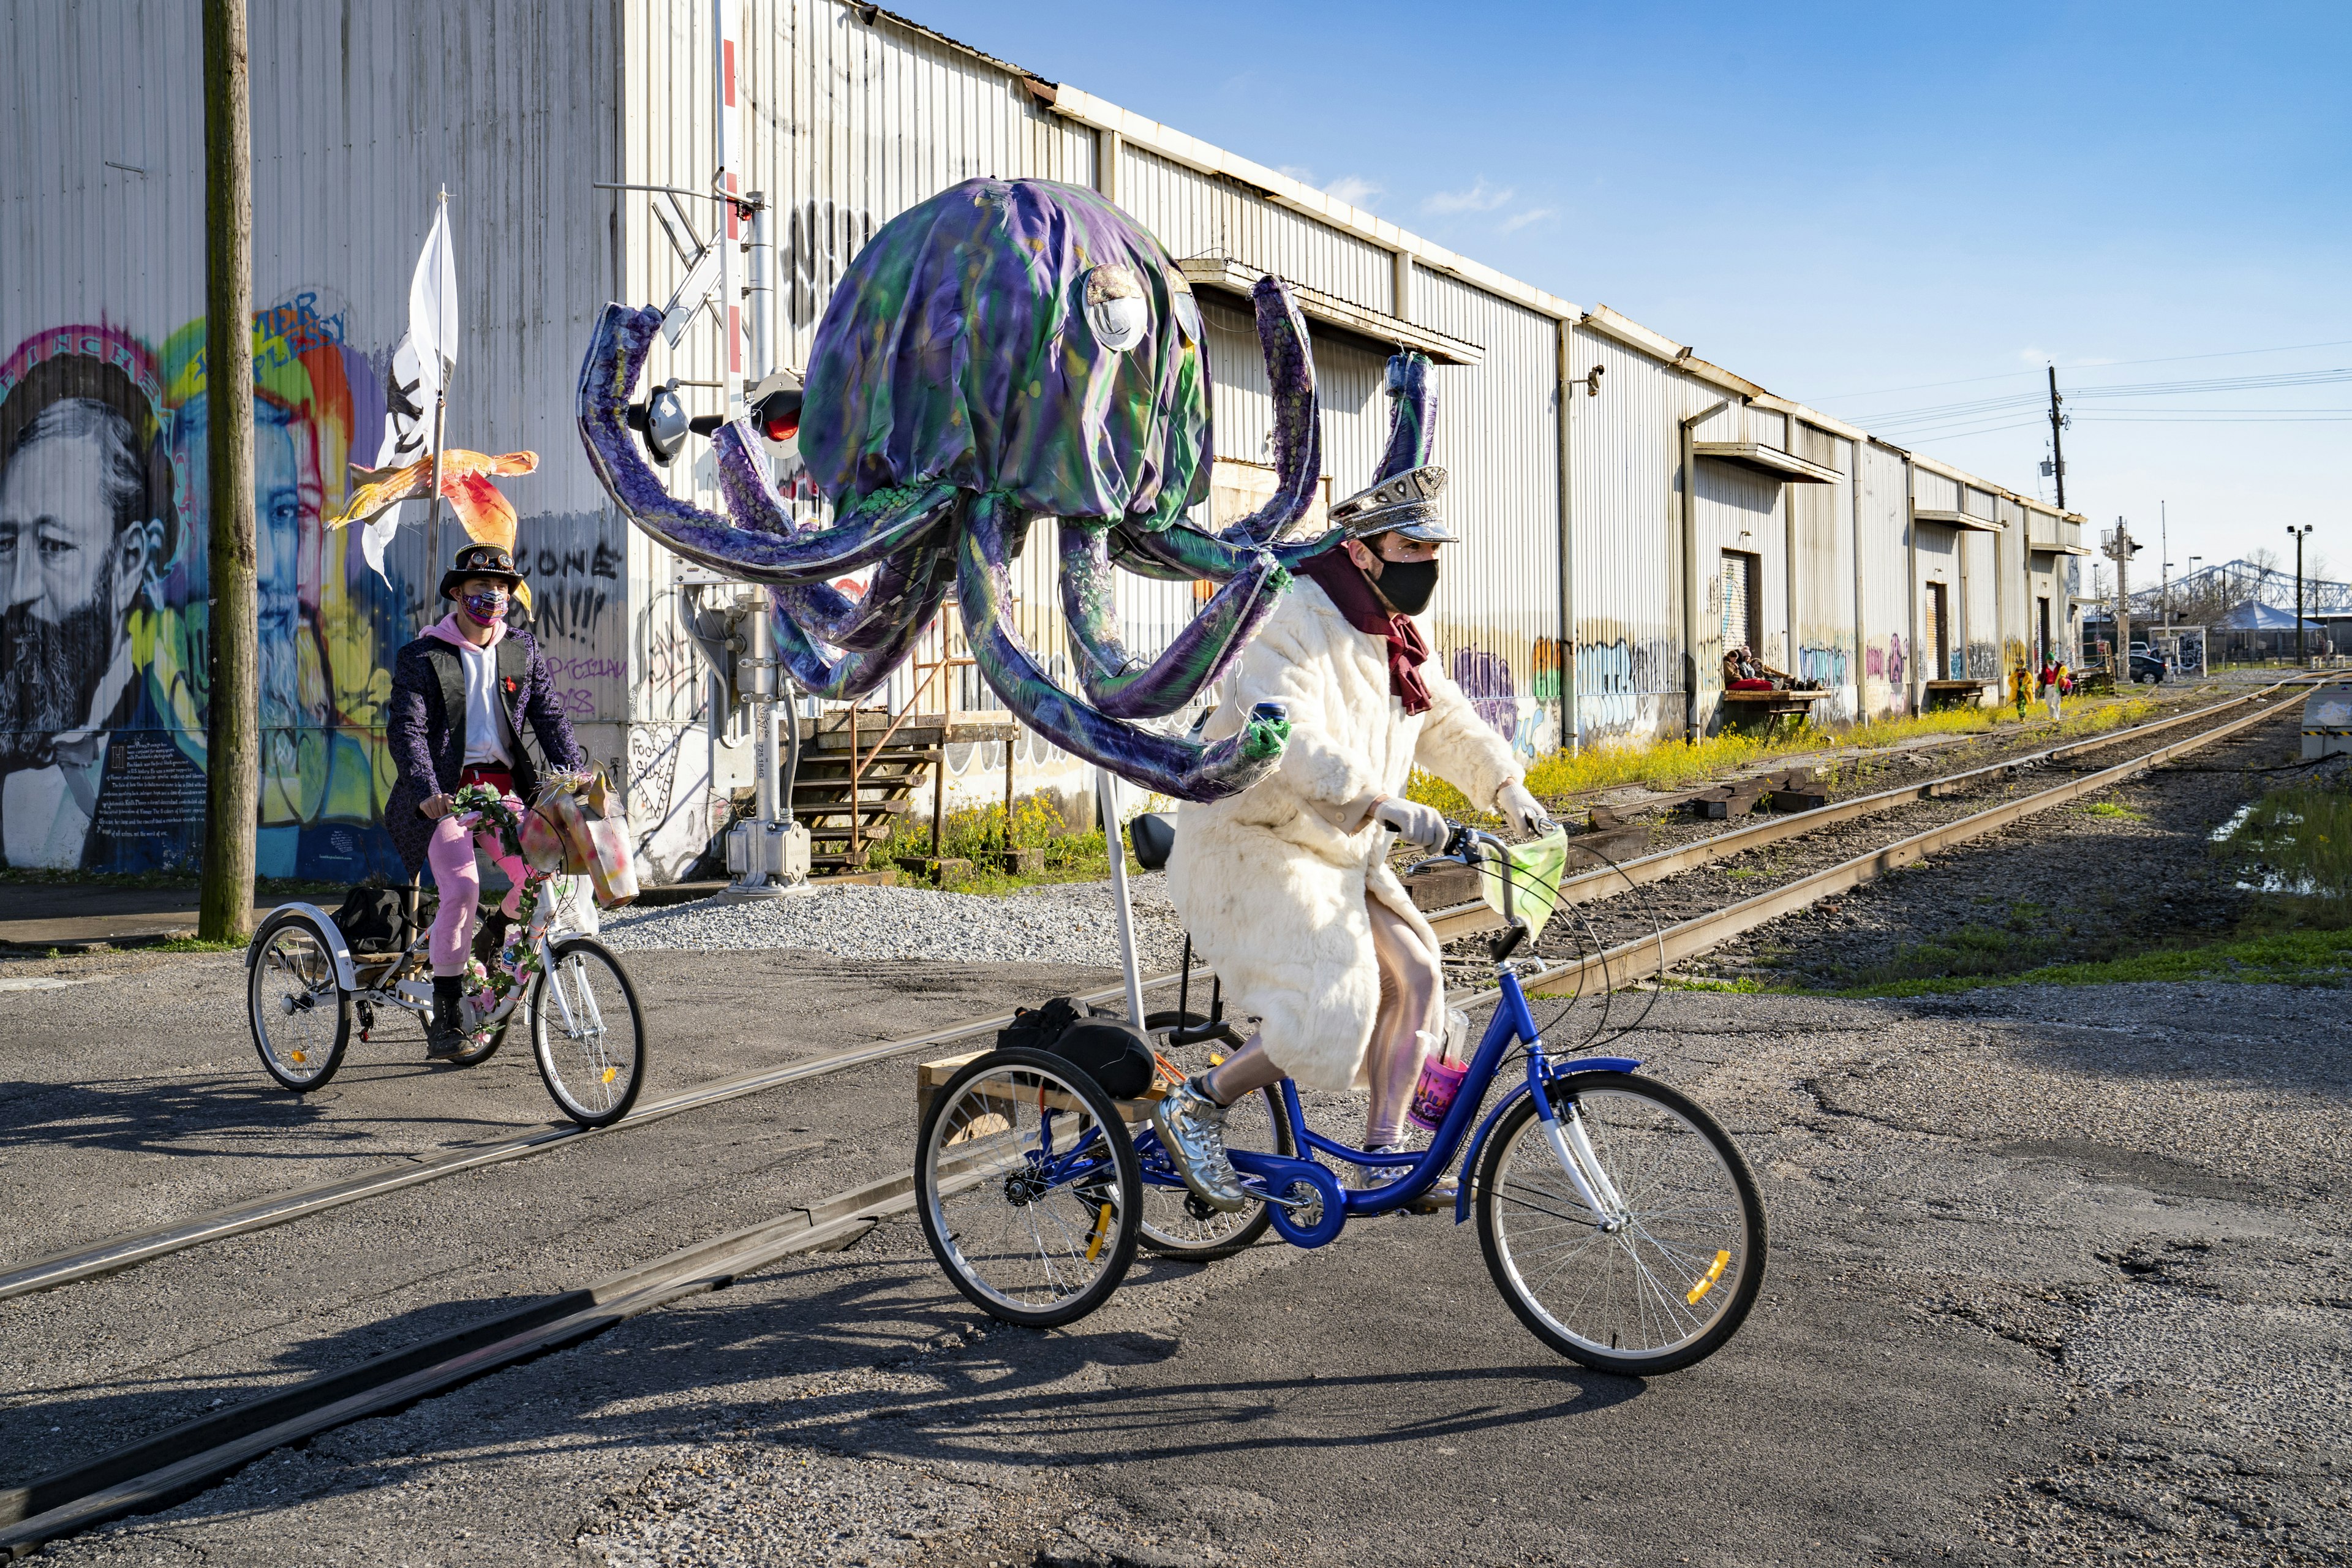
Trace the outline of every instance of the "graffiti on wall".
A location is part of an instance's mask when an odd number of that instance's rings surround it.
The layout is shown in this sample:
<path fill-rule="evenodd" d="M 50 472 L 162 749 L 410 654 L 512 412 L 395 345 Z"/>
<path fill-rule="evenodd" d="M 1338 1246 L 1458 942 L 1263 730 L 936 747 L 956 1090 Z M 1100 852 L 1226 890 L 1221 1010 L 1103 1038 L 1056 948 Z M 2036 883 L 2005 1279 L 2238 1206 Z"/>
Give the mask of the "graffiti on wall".
<path fill-rule="evenodd" d="M 1645 702 L 1654 706 L 1657 696 L 1680 692 L 1679 651 L 1667 638 L 1653 637 L 1638 641 L 1624 637 L 1597 637 L 1589 630 L 1575 650 L 1578 704 L 1582 729 L 1591 739 L 1633 732 L 1643 724 Z"/>
<path fill-rule="evenodd" d="M 8 866 L 124 872 L 193 868 L 200 858 L 205 813 L 209 508 L 205 325 L 201 318 L 153 341 L 113 326 L 60 325 L 21 339 L 0 363 L 0 581 L 8 588 L 0 641 L 0 855 Z M 346 342 L 344 311 L 306 289 L 256 312 L 253 330 L 260 796 L 256 844 L 257 874 L 345 881 L 400 868 L 380 819 L 394 773 L 383 739 L 394 655 L 414 630 L 427 584 L 386 584 L 364 563 L 358 530 L 327 530 L 321 521 L 344 499 L 352 454 L 373 451 L 384 417 L 379 378 L 368 357 Z M 595 621 L 615 566 L 593 542 L 561 549 L 550 595 L 567 626 Z M 608 672 L 573 668 L 564 687 L 576 717 L 612 686 Z"/>
<path fill-rule="evenodd" d="M 1826 688 L 1834 689 L 1846 685 L 1850 679 L 1851 657 L 1850 650 L 1839 646 L 1823 647 L 1803 646 L 1801 649 L 1796 673 L 1801 679 L 1817 682 Z"/>

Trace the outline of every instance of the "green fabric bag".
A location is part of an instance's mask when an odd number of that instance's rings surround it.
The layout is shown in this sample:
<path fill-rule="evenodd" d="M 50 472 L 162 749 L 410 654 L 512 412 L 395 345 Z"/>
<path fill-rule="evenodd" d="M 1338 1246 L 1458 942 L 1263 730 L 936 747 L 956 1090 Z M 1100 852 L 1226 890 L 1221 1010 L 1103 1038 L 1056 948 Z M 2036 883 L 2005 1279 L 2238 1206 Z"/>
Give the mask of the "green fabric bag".
<path fill-rule="evenodd" d="M 1568 836 L 1564 827 L 1556 827 L 1550 834 L 1526 843 L 1504 847 L 1499 863 L 1491 850 L 1484 857 L 1481 889 L 1486 901 L 1499 913 L 1518 915 L 1528 921 L 1531 941 L 1541 933 L 1559 900 L 1559 889 L 1566 866 Z M 1510 901 L 1504 901 L 1507 877 Z"/>

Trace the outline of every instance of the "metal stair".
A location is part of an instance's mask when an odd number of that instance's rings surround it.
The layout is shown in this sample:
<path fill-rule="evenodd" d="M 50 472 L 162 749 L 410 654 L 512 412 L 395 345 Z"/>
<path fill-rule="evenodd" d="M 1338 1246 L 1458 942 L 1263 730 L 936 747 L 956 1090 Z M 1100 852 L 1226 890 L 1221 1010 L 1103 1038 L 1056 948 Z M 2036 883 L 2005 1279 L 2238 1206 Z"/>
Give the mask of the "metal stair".
<path fill-rule="evenodd" d="M 878 707 L 856 711 L 856 752 L 865 760 L 853 803 L 850 786 L 852 718 L 849 709 L 831 710 L 815 720 L 802 719 L 801 759 L 791 804 L 794 816 L 811 831 L 812 873 L 822 878 L 869 870 L 878 845 L 888 838 L 899 819 L 929 813 L 933 769 L 941 760 L 943 743 L 1001 740 L 1013 727 L 1003 718 L 956 716 L 951 725 L 945 714 L 907 714 L 892 732 L 893 713 Z M 737 817 L 751 815 L 753 792 L 746 787 L 734 792 Z M 856 848 L 852 847 L 852 823 L 856 823 Z"/>
<path fill-rule="evenodd" d="M 878 753 L 874 750 L 890 726 L 893 714 L 880 708 L 855 711 L 857 754 L 866 759 L 853 800 L 851 795 L 852 710 L 844 709 L 803 722 L 802 753 L 792 802 L 794 816 L 811 830 L 813 875 L 829 875 L 866 869 L 875 847 L 889 837 L 898 819 L 929 808 L 929 786 L 947 734 L 944 714 L 907 716 Z M 852 822 L 856 824 L 856 847 L 852 847 Z"/>

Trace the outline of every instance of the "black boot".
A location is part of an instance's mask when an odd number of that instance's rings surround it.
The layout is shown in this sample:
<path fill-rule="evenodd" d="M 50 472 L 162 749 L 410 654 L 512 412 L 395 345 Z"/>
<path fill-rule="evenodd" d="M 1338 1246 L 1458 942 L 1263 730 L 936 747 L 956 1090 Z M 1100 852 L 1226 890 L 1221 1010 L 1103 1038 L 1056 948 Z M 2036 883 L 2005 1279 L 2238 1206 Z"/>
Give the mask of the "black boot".
<path fill-rule="evenodd" d="M 461 1055 L 467 1047 L 467 1037 L 462 1028 L 462 978 L 456 976 L 436 976 L 433 1024 L 428 1035 L 428 1059 L 439 1059 Z"/>

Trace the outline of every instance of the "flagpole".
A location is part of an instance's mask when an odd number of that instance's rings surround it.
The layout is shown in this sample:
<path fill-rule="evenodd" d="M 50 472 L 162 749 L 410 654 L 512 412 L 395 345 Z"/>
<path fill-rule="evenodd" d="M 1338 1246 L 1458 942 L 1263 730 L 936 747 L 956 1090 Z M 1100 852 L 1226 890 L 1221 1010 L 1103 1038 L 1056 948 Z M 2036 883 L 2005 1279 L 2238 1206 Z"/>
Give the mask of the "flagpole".
<path fill-rule="evenodd" d="M 454 369 L 454 355 L 441 353 L 442 345 L 436 345 L 436 353 L 440 362 L 434 422 L 432 485 L 428 502 L 426 582 L 437 584 L 443 568 L 439 542 L 439 526 L 442 500 L 442 483 L 448 378 Z M 426 626 L 436 620 L 437 601 L 427 599 L 421 622 Z M 440 190 L 438 199 L 442 214 L 445 217 L 449 196 L 445 184 Z"/>

